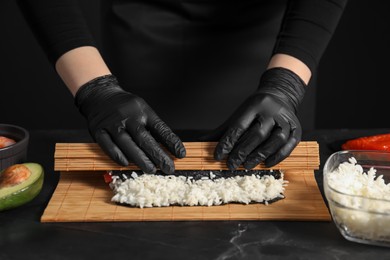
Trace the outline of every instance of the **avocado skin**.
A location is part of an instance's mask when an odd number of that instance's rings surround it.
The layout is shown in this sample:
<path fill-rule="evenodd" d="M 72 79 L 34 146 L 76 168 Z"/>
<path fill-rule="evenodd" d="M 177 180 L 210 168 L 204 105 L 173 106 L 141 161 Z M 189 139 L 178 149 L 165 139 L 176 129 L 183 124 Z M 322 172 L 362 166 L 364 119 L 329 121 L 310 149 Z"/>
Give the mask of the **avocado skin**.
<path fill-rule="evenodd" d="M 40 192 L 43 186 L 44 178 L 44 172 L 42 167 L 41 166 L 42 172 L 39 178 L 33 183 L 30 185 L 10 195 L 3 198 L 0 198 L 0 211 L 2 211 L 18 207 L 34 199 Z"/>

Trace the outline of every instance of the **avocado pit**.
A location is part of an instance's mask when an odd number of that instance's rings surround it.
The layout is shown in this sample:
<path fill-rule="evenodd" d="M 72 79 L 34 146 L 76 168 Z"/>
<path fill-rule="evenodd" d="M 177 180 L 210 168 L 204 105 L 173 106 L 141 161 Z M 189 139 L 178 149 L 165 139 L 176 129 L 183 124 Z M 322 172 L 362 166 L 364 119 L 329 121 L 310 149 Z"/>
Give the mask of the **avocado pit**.
<path fill-rule="evenodd" d="M 0 188 L 11 187 L 19 184 L 27 180 L 31 175 L 31 171 L 25 165 L 21 164 L 16 164 L 11 166 L 4 170 L 4 171 L 0 176 Z"/>

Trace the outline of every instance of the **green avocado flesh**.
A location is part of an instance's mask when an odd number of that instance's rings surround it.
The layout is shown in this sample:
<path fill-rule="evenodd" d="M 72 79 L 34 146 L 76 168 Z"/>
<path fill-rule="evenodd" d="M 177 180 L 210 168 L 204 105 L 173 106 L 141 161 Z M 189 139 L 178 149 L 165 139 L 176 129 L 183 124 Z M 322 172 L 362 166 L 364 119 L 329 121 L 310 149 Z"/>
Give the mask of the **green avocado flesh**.
<path fill-rule="evenodd" d="M 22 163 L 32 172 L 29 178 L 23 182 L 14 186 L 8 187 L 0 188 L 0 211 L 17 207 L 22 205 L 30 201 L 38 195 L 41 190 L 43 185 L 44 175 L 44 171 L 42 166 L 36 163 Z M 3 173 L 1 171 L 0 175 Z"/>

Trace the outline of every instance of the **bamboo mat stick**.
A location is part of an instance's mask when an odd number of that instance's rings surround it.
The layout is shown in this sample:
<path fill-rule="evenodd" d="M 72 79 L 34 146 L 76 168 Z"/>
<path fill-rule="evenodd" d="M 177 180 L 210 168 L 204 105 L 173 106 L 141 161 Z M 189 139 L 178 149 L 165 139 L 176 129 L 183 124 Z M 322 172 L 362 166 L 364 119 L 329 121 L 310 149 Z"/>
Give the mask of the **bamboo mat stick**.
<path fill-rule="evenodd" d="M 89 144 L 84 144 L 79 146 L 75 146 L 71 144 L 60 143 L 56 145 L 56 149 L 55 158 L 70 158 L 68 157 L 77 158 L 107 158 L 106 154 L 102 151 L 98 145 L 93 143 Z M 318 157 L 319 150 L 318 145 L 298 145 L 296 149 L 291 153 L 290 157 L 301 157 L 299 156 L 307 157 L 311 156 Z M 207 158 L 214 159 L 214 148 L 215 146 L 207 148 L 201 148 L 203 147 L 195 148 L 186 146 L 187 154 L 187 158 L 199 157 L 203 158 Z"/>
<path fill-rule="evenodd" d="M 104 151 L 96 150 L 94 151 L 72 151 L 71 157 L 75 158 L 106 158 L 107 156 L 102 152 Z M 208 158 L 213 159 L 214 157 L 214 150 L 206 151 L 199 151 L 187 150 L 186 157 L 191 158 Z M 295 157 L 316 157 L 316 153 L 318 153 L 318 148 L 309 148 L 305 151 L 297 151 L 290 155 L 290 156 Z M 69 158 L 69 151 L 67 150 L 57 150 L 56 153 L 56 157 L 54 158 Z"/>
<path fill-rule="evenodd" d="M 55 171 L 62 171 L 119 170 L 136 170 L 140 169 L 136 165 L 132 164 L 126 167 L 122 167 L 111 160 L 100 148 L 96 143 L 57 143 L 55 153 Z M 217 142 L 184 142 L 186 148 L 187 154 L 185 158 L 181 159 L 173 158 L 177 170 L 227 170 L 226 161 L 218 161 L 214 160 L 214 150 Z M 290 155 L 280 163 L 271 168 L 267 168 L 262 164 L 255 167 L 254 170 L 269 169 L 319 169 L 319 147 L 317 142 L 310 141 L 308 142 L 300 142 Z"/>

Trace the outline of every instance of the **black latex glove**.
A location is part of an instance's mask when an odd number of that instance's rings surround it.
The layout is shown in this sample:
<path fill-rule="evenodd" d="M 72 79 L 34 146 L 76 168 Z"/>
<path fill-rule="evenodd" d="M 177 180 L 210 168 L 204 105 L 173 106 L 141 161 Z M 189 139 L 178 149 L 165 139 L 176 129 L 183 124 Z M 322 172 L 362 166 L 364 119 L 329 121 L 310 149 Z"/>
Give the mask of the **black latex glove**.
<path fill-rule="evenodd" d="M 221 160 L 227 157 L 227 165 L 232 171 L 242 164 L 247 169 L 251 169 L 263 161 L 267 167 L 273 166 L 280 162 L 287 157 L 301 140 L 302 129 L 299 121 L 296 116 L 297 108 L 304 95 L 306 85 L 296 74 L 289 70 L 282 68 L 274 68 L 266 71 L 261 78 L 258 90 L 243 103 L 233 114 L 228 120 L 224 123 L 209 137 L 220 138 L 215 150 L 215 160 Z"/>
<path fill-rule="evenodd" d="M 75 102 L 80 111 L 87 118 L 90 133 L 93 138 L 110 157 L 116 162 L 121 165 L 126 166 L 131 162 L 136 163 L 145 173 L 156 173 L 156 165 L 164 172 L 168 174 L 173 173 L 175 169 L 172 158 L 165 152 L 158 142 L 165 146 L 172 154 L 179 158 L 185 157 L 186 151 L 179 137 L 173 133 L 169 127 L 161 120 L 142 98 L 125 91 L 120 87 L 116 78 L 112 75 L 109 75 L 97 78 L 83 85 L 78 91 L 75 98 Z"/>

